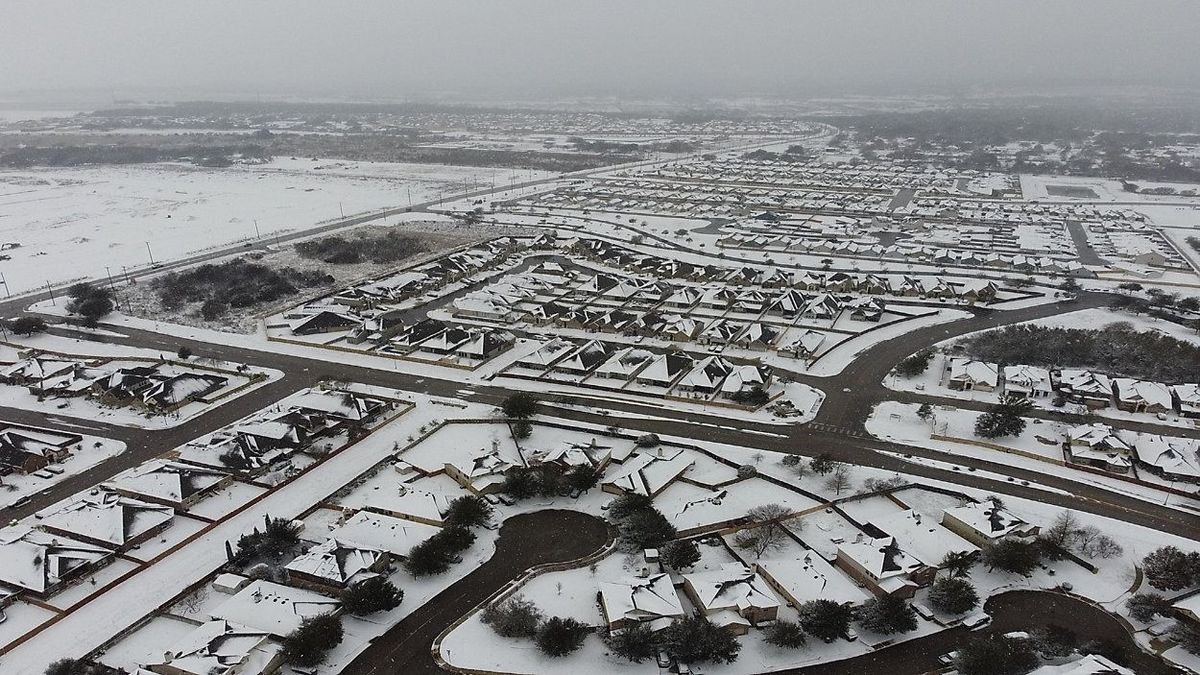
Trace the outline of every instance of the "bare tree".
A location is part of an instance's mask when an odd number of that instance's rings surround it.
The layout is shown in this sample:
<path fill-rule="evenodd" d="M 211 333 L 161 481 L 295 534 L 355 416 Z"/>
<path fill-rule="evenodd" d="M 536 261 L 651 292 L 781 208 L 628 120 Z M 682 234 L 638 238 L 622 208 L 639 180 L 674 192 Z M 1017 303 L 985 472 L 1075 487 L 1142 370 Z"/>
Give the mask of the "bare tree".
<path fill-rule="evenodd" d="M 734 541 L 737 547 L 753 552 L 757 560 L 766 553 L 782 548 L 786 542 L 788 537 L 785 523 L 792 518 L 793 512 L 788 508 L 778 504 L 767 504 L 752 508 L 747 515 L 753 526 L 736 533 Z"/>
<path fill-rule="evenodd" d="M 840 496 L 840 493 L 850 487 L 850 470 L 844 465 L 838 464 L 829 475 L 826 480 L 825 485 L 827 489 L 834 491 L 836 495 Z"/>

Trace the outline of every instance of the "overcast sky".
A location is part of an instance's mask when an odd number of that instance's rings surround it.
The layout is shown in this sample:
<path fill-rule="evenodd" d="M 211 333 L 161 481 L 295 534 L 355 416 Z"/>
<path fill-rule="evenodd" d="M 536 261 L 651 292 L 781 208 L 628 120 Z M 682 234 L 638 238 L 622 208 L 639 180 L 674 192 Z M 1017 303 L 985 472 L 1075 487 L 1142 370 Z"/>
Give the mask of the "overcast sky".
<path fill-rule="evenodd" d="M 995 0 L 758 1 L 754 0 L 567 0 L 417 1 L 327 0 L 320 2 L 254 0 L 152 1 L 5 0 L 0 28 L 0 91 L 94 89 L 120 96 L 162 87 L 176 91 L 410 97 L 436 92 L 518 97 L 563 94 L 619 95 L 839 94 L 874 90 L 911 91 L 987 89 L 1068 84 L 1147 84 L 1200 87 L 1200 4 L 1194 0 Z"/>

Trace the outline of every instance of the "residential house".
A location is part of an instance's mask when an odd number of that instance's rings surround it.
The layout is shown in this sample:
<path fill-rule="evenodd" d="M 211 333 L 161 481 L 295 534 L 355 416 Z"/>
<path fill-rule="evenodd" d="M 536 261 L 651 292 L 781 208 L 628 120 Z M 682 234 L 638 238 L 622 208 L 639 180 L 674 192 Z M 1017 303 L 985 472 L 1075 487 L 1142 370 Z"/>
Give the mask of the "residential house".
<path fill-rule="evenodd" d="M 1167 413 L 1172 412 L 1174 407 L 1173 397 L 1170 389 L 1164 384 L 1128 378 L 1119 377 L 1112 380 L 1112 392 L 1116 400 L 1116 404 L 1119 409 L 1130 412 Z"/>
<path fill-rule="evenodd" d="M 1083 404 L 1092 409 L 1106 408 L 1110 403 L 1113 389 L 1111 381 L 1106 375 L 1088 370 L 1076 369 L 1063 369 L 1057 373 L 1057 390 L 1069 401 Z"/>
<path fill-rule="evenodd" d="M 1147 471 L 1167 480 L 1191 483 L 1200 483 L 1200 440 L 1188 438 L 1166 437 L 1155 434 L 1138 433 L 1132 442 L 1133 454 L 1139 469 Z"/>
<path fill-rule="evenodd" d="M 641 449 L 624 461 L 618 470 L 614 470 L 601 484 L 602 491 L 612 494 L 639 494 L 651 497 L 657 496 L 693 466 L 696 461 L 683 450 L 660 447 L 652 451 Z"/>
<path fill-rule="evenodd" d="M 964 357 L 952 357 L 947 361 L 946 374 L 946 383 L 949 388 L 964 391 L 976 390 L 989 392 L 995 391 L 999 383 L 998 365 L 991 363 L 978 361 Z"/>
<path fill-rule="evenodd" d="M 284 639 L 307 619 L 326 614 L 335 613 L 340 610 L 340 601 L 308 589 L 278 584 L 271 581 L 256 579 L 251 581 L 211 611 L 211 618 L 262 631 L 277 639 Z"/>
<path fill-rule="evenodd" d="M 851 578 L 844 572 L 828 562 L 815 551 L 807 550 L 803 554 L 787 558 L 770 558 L 758 561 L 755 565 L 760 577 L 764 580 L 784 599 L 795 608 L 807 602 L 820 599 L 830 600 L 845 605 L 859 605 L 871 597 Z"/>
<path fill-rule="evenodd" d="M 172 507 L 145 502 L 104 490 L 95 490 L 76 499 L 42 519 L 42 527 L 47 533 L 57 534 L 118 551 L 124 551 L 154 536 L 170 526 L 176 515 Z"/>
<path fill-rule="evenodd" d="M 662 630 L 674 620 L 684 618 L 685 613 L 669 574 L 660 573 L 642 577 L 636 577 L 614 582 L 603 582 L 599 584 L 598 599 L 604 624 L 611 631 L 619 631 L 632 625 L 642 623 L 648 624 L 652 630 Z"/>
<path fill-rule="evenodd" d="M 0 476 L 15 472 L 26 474 L 41 470 L 50 464 L 63 461 L 69 457 L 73 449 L 79 449 L 83 437 L 76 434 L 57 432 L 12 424 L 0 425 Z"/>
<path fill-rule="evenodd" d="M 277 672 L 283 664 L 282 645 L 271 640 L 267 632 L 250 628 L 222 620 L 214 620 L 199 625 L 166 651 L 161 659 L 154 658 L 142 663 L 144 668 L 159 675 L 270 675 Z"/>
<path fill-rule="evenodd" d="M 440 531 L 441 527 L 364 510 L 356 513 L 330 532 L 330 539 L 354 544 L 367 549 L 385 551 L 395 558 L 403 559 L 407 558 L 412 548 Z"/>
<path fill-rule="evenodd" d="M 682 352 L 667 352 L 656 357 L 651 363 L 636 374 L 634 378 L 635 382 L 644 385 L 668 388 L 692 369 L 694 361 L 690 356 Z"/>
<path fill-rule="evenodd" d="M 154 459 L 118 474 L 103 485 L 115 493 L 138 500 L 172 507 L 176 512 L 185 512 L 196 503 L 233 482 L 233 475 L 220 470 L 166 459 Z"/>
<path fill-rule="evenodd" d="M 1027 539 L 1037 536 L 1040 530 L 1039 526 L 1028 523 L 992 501 L 968 502 L 968 503 L 944 509 L 941 522 L 942 526 L 977 546 L 983 547 L 1000 539 L 1011 537 L 1021 539 Z"/>
<path fill-rule="evenodd" d="M 112 561 L 115 555 L 112 549 L 59 534 L 22 528 L 8 528 L 0 538 L 0 589 L 22 592 L 35 598 L 46 599 L 68 584 Z"/>
<path fill-rule="evenodd" d="M 1200 418 L 1200 384 L 1182 384 L 1171 387 L 1172 396 L 1181 416 L 1193 419 Z"/>
<path fill-rule="evenodd" d="M 717 625 L 737 634 L 745 634 L 750 626 L 777 619 L 780 602 L 767 582 L 760 578 L 756 571 L 739 563 L 725 563 L 717 570 L 691 573 L 683 575 L 685 592 L 701 614 Z"/>
<path fill-rule="evenodd" d="M 297 585 L 319 591 L 336 593 L 360 581 L 378 574 L 388 566 L 391 556 L 386 550 L 331 538 L 298 556 L 286 565 L 290 581 Z"/>
<path fill-rule="evenodd" d="M 1132 465 L 1132 449 L 1129 443 L 1113 432 L 1111 428 L 1103 424 L 1094 424 L 1076 426 L 1068 430 L 1067 451 L 1074 462 L 1117 473 L 1128 473 Z"/>
<path fill-rule="evenodd" d="M 872 519 L 869 524 L 881 533 L 891 536 L 895 541 L 903 541 L 905 550 L 925 565 L 932 568 L 939 568 L 944 558 L 949 554 L 976 556 L 980 550 L 979 546 L 943 526 L 936 520 L 927 516 L 916 510 L 907 509 Z"/>
<path fill-rule="evenodd" d="M 1004 392 L 1022 396 L 1029 399 L 1036 399 L 1049 397 L 1053 391 L 1050 372 L 1044 368 L 1027 365 L 1012 365 L 1003 367 Z"/>
<path fill-rule="evenodd" d="M 911 598 L 918 587 L 931 583 L 937 571 L 902 549 L 893 537 L 873 538 L 859 535 L 854 541 L 838 544 L 836 561 L 839 567 L 856 579 L 877 596 L 894 595 L 905 598 Z"/>

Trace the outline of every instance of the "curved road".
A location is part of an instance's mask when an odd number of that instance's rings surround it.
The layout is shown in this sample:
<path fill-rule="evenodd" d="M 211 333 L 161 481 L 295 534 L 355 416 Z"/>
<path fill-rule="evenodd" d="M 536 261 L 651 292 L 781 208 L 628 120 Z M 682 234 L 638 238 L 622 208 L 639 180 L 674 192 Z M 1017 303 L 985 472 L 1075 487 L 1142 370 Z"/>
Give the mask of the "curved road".
<path fill-rule="evenodd" d="M 342 671 L 343 675 L 410 675 L 444 673 L 432 658 L 431 645 L 439 634 L 505 585 L 536 565 L 574 560 L 599 551 L 609 540 L 608 526 L 600 519 L 574 511 L 546 510 L 510 517 L 501 528 L 494 555 L 481 566 L 426 603 L 375 640 Z"/>
<path fill-rule="evenodd" d="M 1022 590 L 1003 593 L 992 597 L 984 605 L 993 620 L 986 628 L 974 632 L 973 636 L 1032 630 L 1051 625 L 1063 627 L 1072 631 L 1084 641 L 1101 641 L 1114 646 L 1120 651 L 1119 662 L 1140 675 L 1168 675 L 1179 671 L 1139 649 L 1121 622 L 1110 614 L 1088 603 L 1060 593 Z M 846 660 L 803 668 L 775 671 L 780 674 L 801 675 L 917 675 L 939 669 L 938 657 L 960 647 L 973 634 L 962 626 L 894 645 L 879 651 Z"/>

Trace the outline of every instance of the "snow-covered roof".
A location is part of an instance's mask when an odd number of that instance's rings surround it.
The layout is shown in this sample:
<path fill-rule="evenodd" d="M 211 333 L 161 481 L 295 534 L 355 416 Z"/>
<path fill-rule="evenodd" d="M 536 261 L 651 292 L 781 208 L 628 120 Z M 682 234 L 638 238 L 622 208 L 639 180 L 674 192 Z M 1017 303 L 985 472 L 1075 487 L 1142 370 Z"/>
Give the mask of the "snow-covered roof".
<path fill-rule="evenodd" d="M 1030 390 L 1041 389 L 1048 391 L 1051 386 L 1050 374 L 1048 369 L 1036 366 L 1019 364 L 1004 366 L 1003 371 L 1003 376 L 1007 386 L 1014 386 Z"/>
<path fill-rule="evenodd" d="M 605 614 L 611 623 L 623 619 L 634 621 L 651 621 L 662 618 L 680 618 L 684 616 L 682 604 L 669 575 L 661 573 L 642 578 L 632 578 L 599 584 L 600 598 Z"/>
<path fill-rule="evenodd" d="M 1113 381 L 1115 393 L 1118 401 L 1143 405 L 1169 410 L 1173 409 L 1173 401 L 1171 390 L 1165 385 L 1160 383 L 1126 378 L 1115 378 Z"/>
<path fill-rule="evenodd" d="M 100 542 L 115 547 L 122 547 L 136 540 L 141 536 L 171 521 L 175 516 L 174 510 L 169 506 L 154 504 L 138 500 L 107 491 L 97 491 L 69 503 L 43 520 L 43 527 L 87 540 Z"/>
<path fill-rule="evenodd" d="M 268 635 L 264 632 L 222 620 L 215 620 L 204 623 L 186 635 L 166 652 L 165 658 L 161 660 L 152 659 L 143 664 L 158 673 L 158 667 L 170 667 L 170 671 L 193 675 L 262 675 L 272 665 L 281 646 L 270 641 Z"/>
<path fill-rule="evenodd" d="M 401 557 L 407 557 L 411 549 L 438 532 L 440 528 L 436 526 L 365 511 L 360 511 L 330 533 L 330 538 L 343 542 L 347 542 L 373 549 L 384 550 Z"/>
<path fill-rule="evenodd" d="M 993 387 L 998 385 L 998 366 L 992 363 L 979 361 L 963 357 L 951 357 L 949 364 L 949 380 L 956 382 L 964 382 L 976 384 L 983 384 Z"/>
<path fill-rule="evenodd" d="M 1167 475 L 1188 478 L 1200 478 L 1200 440 L 1175 437 L 1166 437 L 1155 434 L 1138 434 L 1132 444 L 1138 460 L 1143 463 L 1157 468 Z"/>
<path fill-rule="evenodd" d="M 0 532 L 0 584 L 43 594 L 79 568 L 97 563 L 108 557 L 112 552 L 102 547 L 60 535 L 22 528 L 8 528 Z"/>
<path fill-rule="evenodd" d="M 640 450 L 623 463 L 621 469 L 605 480 L 603 485 L 610 485 L 625 493 L 635 493 L 650 496 L 658 494 L 694 464 L 694 459 L 682 450 L 661 450 L 657 453 Z"/>
<path fill-rule="evenodd" d="M 1029 523 L 998 506 L 992 501 L 972 502 L 945 509 L 943 513 L 950 516 L 984 536 L 990 539 L 1003 537 L 1015 533 L 1024 535 L 1033 527 Z"/>
<path fill-rule="evenodd" d="M 1135 675 L 1134 671 L 1119 665 L 1104 657 L 1096 654 L 1090 654 L 1078 659 L 1064 664 L 1044 664 L 1027 674 L 1029 675 Z"/>
<path fill-rule="evenodd" d="M 369 573 L 372 567 L 378 563 L 382 554 L 382 549 L 365 546 L 330 538 L 293 559 L 285 568 L 291 572 L 302 574 L 325 581 L 334 586 L 344 586 L 355 580 L 358 575 Z"/>
<path fill-rule="evenodd" d="M 814 551 L 808 551 L 794 558 L 769 559 L 757 561 L 756 566 L 760 573 L 790 598 L 801 603 L 811 600 L 826 599 L 836 602 L 857 604 L 866 600 L 870 597 L 861 587 L 843 572 L 832 565 Z"/>
<path fill-rule="evenodd" d="M 870 520 L 872 525 L 903 543 L 904 548 L 927 566 L 938 566 L 948 553 L 973 553 L 979 551 L 978 547 L 951 531 L 941 526 L 937 521 L 914 510 L 908 509 Z"/>
<path fill-rule="evenodd" d="M 277 637 L 282 637 L 299 627 L 305 619 L 336 611 L 340 604 L 337 600 L 307 589 L 277 584 L 267 580 L 255 580 L 211 611 L 212 617 L 266 632 Z"/>
<path fill-rule="evenodd" d="M 1131 449 L 1129 443 L 1113 432 L 1110 426 L 1099 423 L 1095 423 L 1088 425 L 1081 425 L 1073 427 L 1067 432 L 1071 445 L 1080 445 L 1095 449 L 1111 449 L 1125 452 Z"/>
<path fill-rule="evenodd" d="M 741 613 L 751 610 L 776 608 L 781 604 L 768 584 L 754 571 L 740 563 L 725 563 L 717 570 L 698 572 L 684 575 L 685 582 L 692 591 L 701 608 L 706 614 L 722 610 L 734 610 Z"/>
<path fill-rule="evenodd" d="M 853 561 L 877 580 L 882 580 L 893 577 L 904 577 L 923 568 L 923 562 L 901 549 L 895 538 L 890 536 L 876 539 L 864 537 L 855 541 L 838 544 L 838 552 Z"/>
<path fill-rule="evenodd" d="M 211 488 L 227 478 L 229 474 L 216 469 L 162 459 L 154 459 L 118 474 L 105 485 L 115 490 L 138 495 L 172 504 L 177 504 L 188 498 Z"/>

